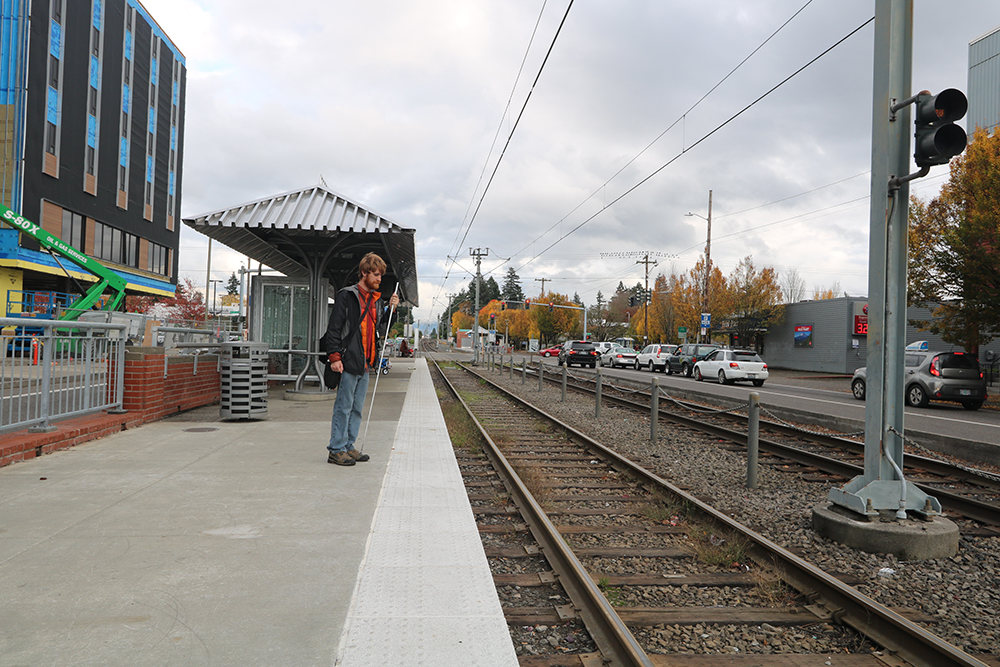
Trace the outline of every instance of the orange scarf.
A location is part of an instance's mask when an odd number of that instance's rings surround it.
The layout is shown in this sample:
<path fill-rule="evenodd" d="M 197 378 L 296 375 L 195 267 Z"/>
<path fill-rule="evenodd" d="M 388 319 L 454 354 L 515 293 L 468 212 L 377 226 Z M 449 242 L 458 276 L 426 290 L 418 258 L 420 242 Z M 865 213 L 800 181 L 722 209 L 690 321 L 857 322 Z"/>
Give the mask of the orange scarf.
<path fill-rule="evenodd" d="M 377 363 L 378 355 L 376 340 L 377 336 L 376 328 L 377 324 L 377 309 L 380 296 L 380 292 L 367 292 L 358 284 L 361 312 L 364 316 L 360 324 L 360 332 L 365 358 L 368 366 L 373 367 Z M 367 313 L 365 313 L 366 303 L 368 303 Z"/>

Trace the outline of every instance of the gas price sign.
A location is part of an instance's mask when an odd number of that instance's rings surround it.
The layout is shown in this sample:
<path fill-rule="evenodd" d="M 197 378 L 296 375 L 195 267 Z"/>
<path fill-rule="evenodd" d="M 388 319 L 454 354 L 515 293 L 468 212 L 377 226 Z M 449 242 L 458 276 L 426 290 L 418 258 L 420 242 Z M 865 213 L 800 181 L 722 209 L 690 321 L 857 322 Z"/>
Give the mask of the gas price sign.
<path fill-rule="evenodd" d="M 853 333 L 856 335 L 867 335 L 868 331 L 868 304 L 854 303 L 854 320 Z"/>

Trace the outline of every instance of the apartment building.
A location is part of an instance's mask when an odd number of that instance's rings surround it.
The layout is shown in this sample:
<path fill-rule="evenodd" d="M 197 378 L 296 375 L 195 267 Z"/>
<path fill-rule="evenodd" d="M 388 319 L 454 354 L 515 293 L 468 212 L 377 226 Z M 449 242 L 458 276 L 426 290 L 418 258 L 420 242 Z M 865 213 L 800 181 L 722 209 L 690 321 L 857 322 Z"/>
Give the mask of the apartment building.
<path fill-rule="evenodd" d="M 124 276 L 131 294 L 172 295 L 176 285 L 180 220 L 186 69 L 184 56 L 138 0 L 0 0 L 0 130 L 3 142 L 0 202 Z M 19 300 L 10 294 L 40 291 L 77 294 L 93 277 L 63 260 L 62 266 L 26 235 L 0 223 L 0 309 Z"/>

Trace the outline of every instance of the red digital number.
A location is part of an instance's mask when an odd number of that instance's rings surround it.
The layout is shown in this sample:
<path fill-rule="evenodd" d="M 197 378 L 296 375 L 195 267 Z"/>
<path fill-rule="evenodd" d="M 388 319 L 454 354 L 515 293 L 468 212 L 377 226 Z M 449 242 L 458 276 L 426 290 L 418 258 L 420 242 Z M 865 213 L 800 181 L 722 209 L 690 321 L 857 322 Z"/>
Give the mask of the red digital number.
<path fill-rule="evenodd" d="M 857 323 L 855 333 L 858 334 L 868 334 L 868 323 Z"/>

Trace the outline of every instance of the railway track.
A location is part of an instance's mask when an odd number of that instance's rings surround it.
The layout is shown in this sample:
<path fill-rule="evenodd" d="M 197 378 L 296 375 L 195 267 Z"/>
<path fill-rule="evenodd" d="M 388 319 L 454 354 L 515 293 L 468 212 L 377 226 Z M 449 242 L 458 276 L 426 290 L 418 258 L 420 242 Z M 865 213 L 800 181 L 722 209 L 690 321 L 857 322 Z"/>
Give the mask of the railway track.
<path fill-rule="evenodd" d="M 961 464 L 907 452 L 904 462 L 904 472 L 908 480 L 941 502 L 947 516 L 958 522 L 964 534 L 1000 535 L 1000 477 Z M 796 472 L 805 479 L 820 482 L 843 483 L 864 472 L 864 444 L 855 439 L 808 429 L 775 419 L 761 419 L 759 446 L 763 462 L 773 465 L 784 465 L 789 472 Z M 667 424 L 701 431 L 725 441 L 745 452 L 747 437 L 747 415 L 743 412 L 697 402 L 675 399 L 661 389 L 658 404 L 658 419 Z M 619 386 L 603 381 L 600 389 L 602 401 L 646 415 L 651 411 L 651 390 L 629 386 Z M 596 374 L 577 375 L 567 372 L 567 390 L 594 396 L 596 392 Z M 562 384 L 562 368 L 556 373 L 543 370 L 543 380 L 552 385 Z M 540 363 L 527 370 L 536 380 Z"/>
<path fill-rule="evenodd" d="M 515 642 L 525 629 L 568 623 L 573 643 L 557 641 L 547 655 L 521 656 L 522 665 L 718 665 L 705 655 L 683 655 L 686 647 L 712 636 L 712 645 L 701 646 L 729 665 L 984 665 L 918 625 L 934 620 L 912 608 L 889 609 L 857 592 L 850 577 L 825 573 L 707 504 L 566 425 L 460 368 L 446 367 L 439 370 L 456 401 L 468 409 L 481 434 L 456 451 Z M 573 625 L 578 622 L 586 626 L 586 636 Z"/>

